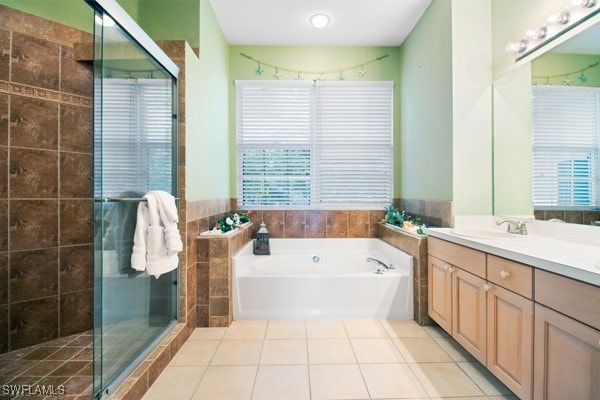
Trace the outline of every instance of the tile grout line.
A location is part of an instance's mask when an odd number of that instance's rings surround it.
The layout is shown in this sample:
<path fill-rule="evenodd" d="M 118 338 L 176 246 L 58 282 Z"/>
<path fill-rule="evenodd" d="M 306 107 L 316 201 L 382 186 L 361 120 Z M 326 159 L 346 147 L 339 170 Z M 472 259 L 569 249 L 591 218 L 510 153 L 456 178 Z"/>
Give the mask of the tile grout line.
<path fill-rule="evenodd" d="M 309 399 L 312 400 L 312 388 L 310 376 L 310 364 L 308 346 L 308 321 L 304 320 L 305 345 L 306 355 L 306 368 L 308 387 L 308 391 Z M 305 223 L 306 221 L 306 212 L 305 214 Z M 305 233 L 306 235 L 306 230 Z"/>
<path fill-rule="evenodd" d="M 265 331 L 263 335 L 261 347 L 259 354 L 258 360 L 257 361 L 256 370 L 252 387 L 250 394 L 250 398 L 252 399 L 256 385 L 256 383 L 260 366 L 260 362 L 262 358 L 262 355 L 267 334 L 269 326 L 271 321 L 267 320 Z"/>

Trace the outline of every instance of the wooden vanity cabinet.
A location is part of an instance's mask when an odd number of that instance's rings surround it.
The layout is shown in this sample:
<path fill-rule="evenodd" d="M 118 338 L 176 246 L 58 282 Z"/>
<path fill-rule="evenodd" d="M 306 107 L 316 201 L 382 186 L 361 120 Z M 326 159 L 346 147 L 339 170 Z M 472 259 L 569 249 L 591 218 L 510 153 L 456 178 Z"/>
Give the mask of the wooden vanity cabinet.
<path fill-rule="evenodd" d="M 428 256 L 428 280 L 429 284 L 428 297 L 428 313 L 446 332 L 452 332 L 452 267 L 447 263 L 438 259 L 433 256 Z"/>
<path fill-rule="evenodd" d="M 536 286 L 535 291 L 536 302 L 535 309 L 535 341 L 534 400 L 558 400 L 567 399 L 596 400 L 600 398 L 600 288 L 541 270 L 536 270 L 535 277 Z"/>
<path fill-rule="evenodd" d="M 581 323 L 543 306 L 536 304 L 535 309 L 535 361 L 534 384 L 534 400 L 561 400 L 565 399 L 590 400 L 600 399 L 600 331 Z"/>
<path fill-rule="evenodd" d="M 487 294 L 487 362 L 486 367 L 501 381 L 522 400 L 531 399 L 532 395 L 533 351 L 533 331 L 534 305 L 533 301 L 494 284 L 489 284 Z"/>
<path fill-rule="evenodd" d="M 532 300 L 532 292 L 533 268 L 435 238 L 429 237 L 428 241 L 429 263 L 429 302 L 430 316 L 460 344 L 518 396 L 523 400 L 532 399 L 533 349 L 533 320 L 534 304 Z M 448 306 L 451 306 L 450 318 L 448 314 Z M 452 283 L 450 288 L 448 284 L 449 278 Z"/>
<path fill-rule="evenodd" d="M 479 361 L 486 366 L 486 323 L 487 317 L 485 283 L 484 279 L 456 267 L 452 275 L 452 337 Z"/>

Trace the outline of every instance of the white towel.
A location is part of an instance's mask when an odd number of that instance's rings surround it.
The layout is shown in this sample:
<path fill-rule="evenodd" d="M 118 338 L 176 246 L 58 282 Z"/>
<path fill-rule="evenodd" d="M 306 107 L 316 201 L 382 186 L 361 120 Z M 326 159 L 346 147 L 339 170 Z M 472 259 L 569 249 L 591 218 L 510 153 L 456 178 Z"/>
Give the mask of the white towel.
<path fill-rule="evenodd" d="M 148 202 L 139 204 L 138 211 L 136 229 L 134 237 L 134 245 L 132 255 L 132 267 L 137 270 L 143 271 L 158 278 L 162 274 L 177 268 L 179 262 L 177 253 L 182 251 L 183 246 L 177 226 L 177 216 L 174 198 L 167 193 L 157 195 L 157 190 L 147 193 L 144 197 Z"/>
<path fill-rule="evenodd" d="M 149 195 L 155 196 L 161 221 L 164 228 L 164 233 L 166 245 L 169 255 L 170 255 L 183 251 L 183 244 L 180 233 L 177 226 L 178 219 L 177 208 L 175 202 L 175 198 L 166 192 L 162 191 L 150 191 Z"/>

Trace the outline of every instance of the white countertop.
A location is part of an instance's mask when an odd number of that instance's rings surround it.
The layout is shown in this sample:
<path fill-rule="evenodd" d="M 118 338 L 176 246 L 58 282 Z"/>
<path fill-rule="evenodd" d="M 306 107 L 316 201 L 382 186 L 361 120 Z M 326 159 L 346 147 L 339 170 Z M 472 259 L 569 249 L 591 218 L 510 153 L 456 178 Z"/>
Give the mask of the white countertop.
<path fill-rule="evenodd" d="M 588 244 L 558 239 L 550 237 L 537 235 L 529 235 L 521 240 L 494 239 L 465 237 L 453 234 L 453 228 L 428 228 L 424 231 L 430 236 L 435 237 L 501 257 L 533 266 L 537 268 L 556 273 L 574 279 L 600 286 L 600 247 L 593 244 Z"/>

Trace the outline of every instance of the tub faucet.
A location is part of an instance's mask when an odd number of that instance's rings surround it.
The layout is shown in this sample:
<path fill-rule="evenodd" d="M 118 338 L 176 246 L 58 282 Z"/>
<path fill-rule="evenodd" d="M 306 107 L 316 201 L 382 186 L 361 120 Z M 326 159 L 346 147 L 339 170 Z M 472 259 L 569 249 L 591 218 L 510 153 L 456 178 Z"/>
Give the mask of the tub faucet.
<path fill-rule="evenodd" d="M 383 262 L 377 259 L 371 257 L 367 257 L 366 260 L 368 262 L 372 262 L 378 265 L 378 269 L 377 273 L 382 273 L 382 266 L 386 270 L 394 269 L 395 268 L 391 265 L 389 266 Z"/>
<path fill-rule="evenodd" d="M 517 221 L 508 218 L 504 218 L 497 221 L 496 220 L 496 225 L 501 225 L 506 222 L 507 226 L 507 232 L 510 233 L 523 235 L 527 235 L 528 234 L 526 226 L 526 221 L 521 222 Z"/>

